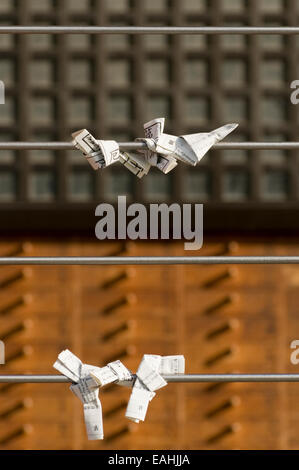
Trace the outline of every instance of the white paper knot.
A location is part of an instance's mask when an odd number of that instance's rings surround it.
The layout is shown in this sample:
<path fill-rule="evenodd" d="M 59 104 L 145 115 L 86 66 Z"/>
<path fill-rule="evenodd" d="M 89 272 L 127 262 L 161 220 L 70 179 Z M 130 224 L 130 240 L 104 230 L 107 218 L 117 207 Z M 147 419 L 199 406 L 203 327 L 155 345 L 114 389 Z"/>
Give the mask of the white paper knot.
<path fill-rule="evenodd" d="M 147 411 L 149 403 L 154 397 L 156 395 L 155 391 L 167 385 L 167 384 L 162 375 L 182 374 L 185 370 L 185 358 L 181 355 L 169 356 L 149 355 L 144 355 L 136 373 L 136 377 L 126 411 L 126 417 L 135 422 L 144 421 Z"/>
<path fill-rule="evenodd" d="M 133 375 L 119 360 L 112 362 L 101 368 L 83 363 L 80 359 L 68 350 L 64 350 L 59 355 L 57 361 L 52 366 L 75 383 L 70 386 L 70 390 L 79 398 L 83 405 L 84 416 L 88 439 L 91 440 L 103 439 L 104 435 L 101 403 L 99 397 L 99 387 L 114 382 L 121 382 L 125 381 L 129 383 L 133 381 Z"/>
<path fill-rule="evenodd" d="M 116 162 L 120 162 L 130 171 L 135 175 L 140 178 L 147 174 L 152 166 L 156 167 L 165 174 L 169 173 L 175 167 L 179 161 L 195 166 L 211 148 L 215 144 L 223 139 L 236 128 L 239 124 L 227 124 L 209 132 L 191 134 L 176 136 L 164 133 L 165 118 L 156 118 L 144 124 L 144 129 L 145 137 L 134 139 L 145 144 L 146 148 L 140 149 L 138 154 L 130 154 L 126 152 L 120 152 L 118 143 L 114 141 L 102 140 L 97 140 L 90 134 L 88 130 L 83 129 L 72 134 L 74 146 L 79 149 L 87 159 L 93 169 L 104 168 Z"/>
<path fill-rule="evenodd" d="M 170 356 L 148 355 L 144 355 L 135 375 L 123 365 L 121 361 L 117 360 L 109 363 L 103 367 L 98 367 L 82 363 L 80 359 L 68 350 L 64 350 L 59 354 L 58 358 L 53 367 L 70 379 L 73 383 L 70 387 L 71 391 L 78 397 L 83 404 L 84 416 L 88 439 L 92 440 L 104 438 L 102 414 L 102 408 L 99 396 L 99 388 L 111 383 L 115 383 L 123 386 L 132 387 L 132 391 L 128 404 L 125 416 L 129 419 L 137 423 L 144 421 L 149 403 L 155 395 L 157 390 L 167 385 L 163 375 L 183 374 L 185 370 L 185 361 L 184 356 L 180 355 Z"/>

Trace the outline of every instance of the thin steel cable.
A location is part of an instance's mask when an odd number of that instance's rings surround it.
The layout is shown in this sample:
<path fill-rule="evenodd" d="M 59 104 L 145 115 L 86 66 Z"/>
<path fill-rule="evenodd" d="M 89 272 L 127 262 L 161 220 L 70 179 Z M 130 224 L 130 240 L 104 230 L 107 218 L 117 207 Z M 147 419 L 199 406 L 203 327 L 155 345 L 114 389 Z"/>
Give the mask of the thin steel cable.
<path fill-rule="evenodd" d="M 290 150 L 299 149 L 299 142 L 227 142 L 223 143 L 214 144 L 213 149 L 224 150 L 238 150 L 242 149 L 247 150 Z M 0 142 L 0 150 L 74 150 L 75 148 L 71 142 Z M 120 150 L 131 150 L 146 149 L 147 147 L 145 143 L 139 142 L 120 142 L 119 144 Z"/>
<path fill-rule="evenodd" d="M 156 256 L 124 256 L 94 257 L 84 257 L 76 256 L 74 257 L 0 257 L 0 265 L 194 265 L 237 264 L 299 264 L 299 256 L 199 256 L 195 257 L 189 256 L 166 257 Z"/>
<path fill-rule="evenodd" d="M 179 375 L 165 375 L 163 376 L 166 381 L 170 383 L 200 383 L 223 382 L 243 382 L 247 383 L 252 382 L 272 382 L 270 383 L 279 382 L 299 382 L 299 374 L 181 374 Z M 63 375 L 0 375 L 0 383 L 69 383 L 72 381 Z"/>
<path fill-rule="evenodd" d="M 149 27 L 137 26 L 114 26 L 110 27 L 102 26 L 12 26 L 0 26 L 0 34 L 136 34 L 165 34 L 170 35 L 185 34 L 210 35 L 219 34 L 223 35 L 230 34 L 235 34 L 254 35 L 261 34 L 266 35 L 273 34 L 290 35 L 299 34 L 299 27 L 285 27 L 281 26 L 273 27 L 249 27 L 243 26 L 237 27 L 225 26 L 227 27 L 207 26 L 184 27 L 168 26 Z"/>

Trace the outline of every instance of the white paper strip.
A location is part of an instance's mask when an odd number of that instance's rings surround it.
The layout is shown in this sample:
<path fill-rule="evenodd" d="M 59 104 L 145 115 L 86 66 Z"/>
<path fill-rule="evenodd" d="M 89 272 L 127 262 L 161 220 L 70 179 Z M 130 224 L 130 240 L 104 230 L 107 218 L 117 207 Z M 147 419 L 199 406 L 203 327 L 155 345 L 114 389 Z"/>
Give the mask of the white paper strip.
<path fill-rule="evenodd" d="M 98 396 L 98 385 L 94 378 L 89 375 L 90 371 L 98 368 L 87 364 L 83 364 L 80 359 L 68 350 L 64 350 L 59 354 L 58 359 L 54 364 L 53 367 L 58 370 L 76 383 L 70 385 L 70 390 L 79 398 L 83 405 L 84 416 L 88 439 L 103 439 L 104 435 L 103 429 L 102 412 L 101 403 Z"/>
<path fill-rule="evenodd" d="M 150 355 L 146 354 L 143 357 L 136 373 L 137 377 L 134 384 L 126 412 L 126 417 L 136 422 L 144 421 L 148 407 L 149 402 L 155 395 L 155 391 L 167 385 L 167 383 L 161 375 L 162 373 L 175 374 L 184 373 L 185 367 L 185 361 L 184 356 L 166 356 Z"/>
<path fill-rule="evenodd" d="M 146 416 L 147 411 L 149 402 L 153 397 L 152 392 L 144 388 L 134 387 L 131 394 L 126 411 L 125 416 L 129 419 L 137 423 L 140 421 L 144 421 Z"/>
<path fill-rule="evenodd" d="M 167 382 L 163 378 L 158 372 L 161 361 L 161 357 L 157 356 L 145 355 L 142 360 L 140 364 L 136 374 L 138 378 L 145 385 L 148 390 L 153 391 L 157 390 L 167 385 Z"/>

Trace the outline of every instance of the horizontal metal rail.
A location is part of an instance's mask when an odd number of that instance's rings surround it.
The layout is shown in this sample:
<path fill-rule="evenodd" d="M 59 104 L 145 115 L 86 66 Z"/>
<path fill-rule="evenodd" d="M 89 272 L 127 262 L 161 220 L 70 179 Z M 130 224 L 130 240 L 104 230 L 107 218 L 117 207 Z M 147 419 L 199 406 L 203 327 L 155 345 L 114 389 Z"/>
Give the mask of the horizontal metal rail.
<path fill-rule="evenodd" d="M 299 264 L 299 256 L 196 256 L 198 257 L 186 256 L 163 257 L 155 256 L 125 256 L 95 257 L 83 257 L 77 256 L 75 257 L 0 257 L 0 265 L 205 265 L 228 264 Z"/>
<path fill-rule="evenodd" d="M 299 142 L 227 142 L 223 143 L 214 144 L 213 149 L 224 150 L 238 150 L 242 149 L 247 150 L 290 150 L 299 149 Z M 74 145 L 70 142 L 0 142 L 0 150 L 71 150 L 75 149 Z M 146 144 L 141 142 L 120 142 L 119 144 L 120 150 L 132 150 L 147 149 Z"/>
<path fill-rule="evenodd" d="M 163 376 L 166 381 L 170 383 L 199 383 L 224 382 L 228 383 L 239 382 L 243 382 L 247 383 L 252 382 L 299 382 L 299 374 L 183 374 L 179 375 L 165 375 Z M 72 381 L 63 375 L 0 375 L 0 383 L 69 383 Z"/>
<path fill-rule="evenodd" d="M 10 26 L 0 26 L 0 34 L 135 34 L 161 34 L 176 35 L 180 34 L 203 35 L 222 35 L 233 34 L 254 35 L 261 34 L 265 35 L 274 34 L 288 35 L 299 34 L 299 27 L 276 26 L 274 27 L 256 27 L 238 26 L 234 27 L 230 26 L 221 27 L 213 26 L 190 26 L 186 27 L 166 26 L 156 26 L 152 27 L 136 26 L 112 26 L 108 27 L 104 26 L 18 26 L 10 25 Z"/>
<path fill-rule="evenodd" d="M 0 142 L 0 150 L 75 150 L 75 147 L 72 142 Z M 139 142 L 126 142 L 122 143 L 118 143 L 121 150 L 129 150 L 146 149 L 147 147 L 145 143 Z"/>

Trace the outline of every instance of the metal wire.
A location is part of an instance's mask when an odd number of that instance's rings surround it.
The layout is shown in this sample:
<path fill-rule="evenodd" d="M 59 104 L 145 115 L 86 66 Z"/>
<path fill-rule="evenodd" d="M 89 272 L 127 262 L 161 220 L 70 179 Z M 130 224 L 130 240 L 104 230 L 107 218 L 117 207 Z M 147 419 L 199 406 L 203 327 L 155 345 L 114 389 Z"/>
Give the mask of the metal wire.
<path fill-rule="evenodd" d="M 254 382 L 299 382 L 299 374 L 183 374 L 179 375 L 167 375 L 163 376 L 166 381 L 170 383 L 192 383 L 231 382 L 247 382 L 245 383 Z M 0 383 L 69 383 L 72 381 L 63 375 L 0 375 Z"/>
<path fill-rule="evenodd" d="M 299 142 L 227 142 L 223 143 L 214 144 L 213 149 L 224 150 L 237 150 L 241 149 L 250 150 L 290 150 L 299 149 Z M 0 142 L 0 150 L 71 150 L 75 149 L 74 145 L 70 142 Z M 119 144 L 120 150 L 130 150 L 147 149 L 146 144 L 142 142 L 120 142 Z"/>
<path fill-rule="evenodd" d="M 73 150 L 76 148 L 72 142 L 0 142 L 0 150 Z M 145 149 L 147 148 L 146 144 L 142 142 L 120 142 L 118 147 L 122 150 L 135 150 L 144 148 Z"/>
<path fill-rule="evenodd" d="M 0 265 L 204 265 L 227 264 L 299 264 L 299 256 L 200 256 L 194 257 L 190 256 L 172 257 L 140 256 L 131 256 L 89 257 L 83 257 L 77 256 L 75 257 L 0 257 Z"/>
<path fill-rule="evenodd" d="M 61 150 L 75 150 L 75 147 L 72 142 L 0 142 L 0 150 Z M 141 142 L 127 142 L 123 143 L 119 143 L 120 150 L 135 150 L 145 148 L 147 148 L 146 144 Z"/>
<path fill-rule="evenodd" d="M 224 27 L 206 26 L 185 27 L 165 26 L 152 27 L 134 26 L 114 26 L 110 27 L 100 26 L 12 26 L 0 26 L 0 34 L 151 34 L 167 34 L 171 35 L 186 34 L 212 35 L 217 34 L 225 35 L 230 34 L 235 34 L 254 35 L 261 34 L 265 35 L 272 34 L 290 35 L 299 34 L 299 27 L 285 27 L 281 26 L 273 27 L 234 27 L 228 26 Z"/>

